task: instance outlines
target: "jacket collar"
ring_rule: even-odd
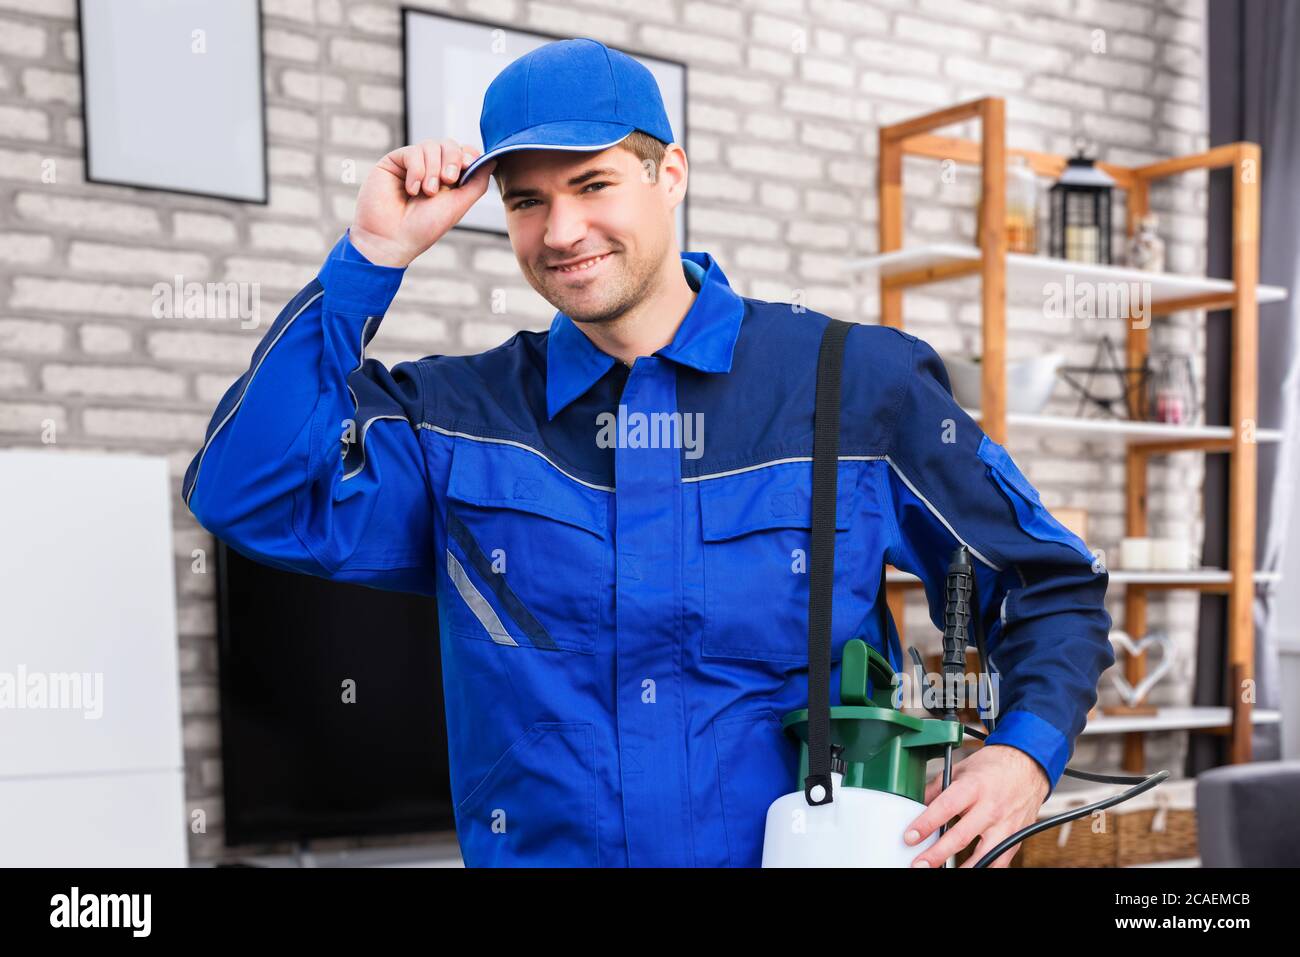
[[[697,295],[670,343],[654,353],[703,372],[730,372],[734,347],[744,313],[744,301],[732,290],[726,277],[714,258],[706,252],[681,252],[682,266],[688,282]],[[557,311],[550,328],[547,346],[547,396],[548,420],[592,387],[617,360],[598,348],[565,313]]]

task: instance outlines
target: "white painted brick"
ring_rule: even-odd
[[[815,19],[831,25],[838,29],[846,29],[850,32],[872,32],[881,33],[888,30],[889,23],[888,14],[876,5],[848,0],[808,0],[808,11]]]
[[[372,118],[352,115],[336,115],[331,118],[331,143],[338,145],[349,145],[362,148],[371,153],[381,156],[397,145],[389,124]]]
[[[1071,77],[1084,82],[1104,85],[1108,87],[1138,90],[1146,88],[1150,81],[1151,70],[1148,66],[1130,63],[1110,57],[1090,57],[1079,58],[1068,70]]]
[[[894,21],[894,34],[903,39],[929,46],[937,46],[958,49],[973,53],[979,52],[983,46],[983,38],[977,31],[955,26],[948,22],[936,22],[899,14]]]
[[[859,74],[858,90],[871,98],[897,99],[914,105],[909,109],[916,113],[916,106],[938,106],[952,103],[951,87],[941,80],[931,81],[885,72],[865,71]]]
[[[1154,101],[1149,97],[1134,93],[1116,92],[1109,96],[1109,105],[1112,112],[1142,119],[1149,119],[1153,116],[1155,108]]]
[[[796,124],[793,118],[777,113],[754,113],[749,116],[745,124],[745,133],[757,138],[783,141],[787,143],[795,138]]]
[[[165,281],[178,274],[184,276],[186,281],[206,281],[211,268],[208,257],[198,254],[144,247],[129,247],[118,244],[107,244],[75,240],[69,245],[68,264],[70,269],[79,274],[83,273],[121,275],[143,274],[151,281]]]
[[[419,302],[440,305],[468,307],[477,305],[480,300],[476,287],[470,283],[441,277],[424,278],[420,277],[412,277],[409,273],[402,283],[401,296],[405,302]]]
[[[1063,103],[1078,107],[1101,109],[1105,106],[1105,92],[1092,84],[1067,80],[1058,77],[1040,76],[1034,78],[1030,83],[1028,91],[1030,95],[1039,99]]]
[[[790,222],[786,231],[786,241],[796,248],[831,249],[842,249],[848,245],[848,232],[842,227],[816,223],[803,219],[797,219]]]
[[[401,87],[391,86],[382,86],[374,84],[360,84],[357,89],[359,107],[368,112],[399,114],[403,113],[403,93]]]
[[[29,381],[26,369],[24,365],[16,361],[8,359],[0,359],[0,390],[7,391],[15,391],[27,389]]]
[[[66,338],[64,328],[55,322],[28,319],[0,318],[0,353],[55,353],[61,351]]]
[[[788,85],[783,88],[782,106],[785,110],[808,115],[840,118],[855,116],[855,101],[853,96],[834,93],[824,89],[797,85]]]
[[[285,107],[268,105],[266,113],[267,138],[280,138],[304,140],[315,142],[319,139],[319,126],[315,116],[304,111]]]
[[[953,56],[946,59],[944,63],[945,74],[956,79],[968,81],[972,83],[1002,89],[1018,90],[1023,88],[1025,84],[1023,73],[1016,69],[1008,67],[996,67],[981,60],[957,56]]]
[[[49,236],[39,234],[6,232],[0,234],[0,263],[19,265],[28,265],[41,263],[49,260],[53,251],[53,242]]]
[[[77,6],[75,0],[0,0],[0,9],[11,11],[33,14],[44,17],[68,19],[76,16]]]
[[[396,8],[374,4],[356,4],[349,2],[347,13],[348,23],[359,31],[389,37],[399,37],[401,29],[400,14]]]
[[[784,271],[789,268],[791,254],[786,246],[764,246],[745,244],[737,248],[734,259],[736,266],[744,270],[767,274]]]
[[[78,75],[70,72],[56,71],[40,68],[29,68],[22,71],[21,78],[24,95],[29,100],[36,102],[55,102],[74,105],[80,103],[80,84]]]
[[[209,419],[206,415],[129,408],[104,408],[92,407],[82,411],[82,424],[87,435],[109,438],[121,438],[152,442],[202,441]]]
[[[800,126],[800,142],[813,148],[830,152],[854,152],[856,140],[855,132],[823,124],[812,122],[802,122]]]
[[[752,47],[747,50],[747,65],[750,70],[781,77],[789,77],[794,75],[796,59],[794,55],[767,48]]]
[[[817,83],[849,89],[853,87],[855,72],[852,66],[812,55],[803,55],[799,60],[801,79],[811,83]]]
[[[750,202],[754,195],[754,184],[728,172],[694,171],[690,175],[689,192],[692,197],[713,200],[725,200],[742,203]]]
[[[515,22],[518,17],[518,4],[513,0],[468,0],[466,7],[467,12],[474,17],[492,22]],[[601,5],[594,0],[591,0],[588,5]]]
[[[225,216],[185,211],[178,211],[173,218],[173,238],[179,242],[194,242],[217,245],[231,245],[237,240],[236,228],[232,220]]]
[[[81,325],[79,332],[80,343],[82,351],[89,354],[104,355],[119,354],[132,351],[132,339],[129,331],[122,327],[90,323]]]
[[[254,334],[227,334],[199,331],[176,331],[169,330],[147,333],[146,338],[148,353],[158,360],[187,364],[196,363],[245,368],[261,336]]]
[[[256,222],[248,225],[252,247],[260,249],[292,251],[297,253],[326,251],[319,230],[305,226],[299,226],[273,222]]]
[[[319,44],[313,37],[298,32],[277,28],[265,28],[263,32],[264,53],[269,57],[277,57],[302,62],[315,63],[320,55]]]
[[[0,105],[0,135],[6,138],[42,141],[50,139],[49,117],[40,110],[8,105]]]
[[[268,169],[272,179],[283,178],[314,178],[318,158],[313,152],[282,146],[268,146]]]
[[[330,61],[334,66],[347,70],[393,77],[400,79],[402,61],[400,49],[396,44],[375,42],[344,37],[335,37],[330,42],[329,51]]]
[[[793,187],[765,178],[760,185],[760,202],[767,207],[788,212],[798,209],[799,203],[799,191]]]
[[[67,432],[67,414],[63,407],[49,403],[19,402],[0,401],[0,432],[26,436],[35,441],[43,441],[46,422],[52,423],[55,430],[55,442]]]
[[[320,196],[317,190],[303,188],[272,182],[270,187],[268,211],[273,214],[280,214],[288,216],[318,218],[321,212]]]
[[[730,236],[750,240],[776,240],[779,235],[778,223],[771,218],[712,207],[700,204],[690,212],[693,236],[710,235]]]
[[[707,69],[693,69],[689,80],[692,97],[718,98],[732,100],[744,105],[753,106],[775,103],[775,86],[768,82],[731,74],[711,73]]]
[[[46,392],[55,395],[158,398],[180,398],[185,392],[185,379],[177,373],[143,366],[97,366],[49,364],[41,369],[41,383]]]
[[[311,103],[328,104],[342,103],[346,96],[347,84],[341,77],[318,73],[313,73],[290,69],[280,72],[280,86],[286,96]]]
[[[134,286],[127,286],[62,279],[17,276],[12,279],[12,291],[8,305],[15,309],[132,316],[143,318],[151,315],[150,308],[151,299],[149,285],[144,282]]]
[[[5,18],[0,20],[0,55],[18,57],[39,58],[44,54],[46,46],[46,31],[38,26]]]
[[[713,3],[698,2],[698,0],[689,0],[683,5],[684,23],[688,26],[735,35],[739,34],[744,26],[742,12],[735,8]],[[761,15],[755,13],[755,19]]]
[[[263,14],[267,17],[288,19],[310,24],[316,22],[316,7],[315,0],[262,0]]]
[[[905,45],[889,40],[869,38],[856,38],[850,48],[854,62],[863,67],[891,71],[895,70],[932,76],[939,71],[941,59],[938,54],[914,45]]]
[[[819,178],[818,164],[800,153],[779,147],[750,145],[735,145],[727,150],[728,161],[733,168],[743,171],[778,176],[783,179],[797,179],[810,180]],[[692,207],[691,214],[693,220],[696,211]]]
[[[693,62],[702,61],[718,64],[739,64],[741,60],[741,47],[736,41],[657,26],[644,26],[640,31],[640,38],[647,50]]]

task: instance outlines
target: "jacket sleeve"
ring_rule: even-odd
[[[971,550],[992,673],[995,728],[985,743],[1009,745],[1028,753],[1041,766],[1054,790],[1097,696],[1098,678],[1115,660],[1109,640],[1111,621],[1103,603],[1109,575],[1083,542],[1051,515],[1003,446],[993,442],[953,399],[943,361],[925,341],[914,338],[887,460],[895,538],[888,556],[895,566],[918,575],[924,583],[932,621],[942,629],[946,570],[953,551],[962,542]]]
[[[281,311],[253,353],[249,368],[227,391],[214,412],[203,445],[189,465],[182,486],[182,497],[201,525],[241,553],[274,567],[380,588],[434,594],[433,506],[418,434],[425,407],[420,365],[405,361],[389,369],[363,354],[404,278],[404,269],[373,265],[353,247],[345,231],[316,276]]]

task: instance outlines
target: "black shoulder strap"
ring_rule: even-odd
[[[845,340],[852,323],[832,319],[827,324],[820,344],[815,395],[810,586],[809,591],[809,681],[808,774],[805,780],[805,798],[810,805],[832,803],[829,696],[834,572],[835,527],[838,469],[842,370]]]

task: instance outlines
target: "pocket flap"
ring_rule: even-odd
[[[984,435],[981,439],[977,452],[979,458],[988,466],[993,479],[1012,506],[1021,529],[1029,535],[1041,541],[1058,543],[1066,545],[1092,561],[1093,555],[1083,540],[1054,517],[1042,502],[1038,492],[1016,464],[1005,447]]]
[[[704,541],[724,540],[768,528],[812,528],[812,462],[800,461],[764,467],[731,475],[703,480],[699,483],[702,528]],[[840,462],[838,472],[838,491],[836,505],[836,529],[849,530],[856,488],[857,470],[854,463]]]
[[[454,449],[447,492],[450,498],[473,505],[509,508],[532,513],[570,524],[602,537],[606,536],[609,493],[582,484],[534,451],[502,442],[484,442],[458,437]]]

